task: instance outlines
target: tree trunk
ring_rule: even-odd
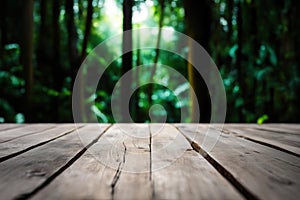
[[[236,57],[236,62],[237,76],[239,87],[240,98],[242,98],[243,102],[245,99],[245,94],[244,96],[245,88],[245,84],[243,75],[242,60],[243,39],[243,27],[242,10],[241,3],[242,2],[238,1],[237,6],[237,28],[238,36],[237,40],[238,47]],[[239,121],[244,121],[243,110],[244,103],[241,108],[238,108]]]
[[[28,122],[32,122],[33,120],[32,98],[33,90],[33,67],[32,63],[33,45],[33,0],[24,0],[23,3],[23,15],[21,19],[22,20],[21,35],[20,39],[21,53],[21,62],[24,67],[25,76],[24,74],[25,83],[26,95],[25,94],[26,99],[25,101],[27,106],[26,107],[26,121]]]
[[[5,22],[5,18],[6,12],[5,14],[6,6],[6,0],[2,0],[1,2],[0,0],[0,38],[1,36],[0,41],[0,65],[4,66],[4,61],[3,57],[4,47],[6,39],[6,35],[5,35],[7,31],[5,30],[6,28]]]
[[[80,60],[79,65],[82,63],[86,56],[87,52],[86,53],[88,42],[88,41],[91,31],[92,25],[93,7],[93,0],[88,0],[88,5],[86,18],[85,25],[85,30],[81,52]],[[92,105],[89,103],[84,103],[84,107],[83,109],[85,113],[85,116],[86,120],[90,121],[91,120],[91,116],[93,115],[90,108],[91,108]],[[86,89],[85,91],[85,89],[81,87],[81,94],[80,94],[83,101],[84,101],[83,97],[85,96],[89,96],[92,94],[88,94]],[[86,81],[86,77],[82,77],[81,82],[82,85],[85,85]]]
[[[76,75],[78,71],[80,63],[80,56],[78,52],[77,45],[77,41],[78,37],[74,20],[74,12],[73,8],[74,4],[74,0],[66,0],[66,19],[67,23],[68,39],[68,50],[70,66],[71,73],[69,74],[72,74],[73,84],[75,81]],[[83,92],[82,76],[78,77],[79,87],[78,89],[80,90],[78,94],[80,94],[76,97],[77,99],[76,103],[79,103],[75,106],[78,107],[80,111],[79,117],[77,118],[81,120],[81,122],[86,122],[85,107],[84,105]]]
[[[130,50],[129,52],[122,55],[122,64],[121,75],[123,75],[127,72],[132,69],[132,33],[130,32],[125,34],[123,34],[123,41],[122,48],[124,53],[126,50]],[[123,31],[131,30],[132,28],[132,8],[133,4],[132,0],[124,0],[123,3]],[[129,78],[128,82],[122,81],[121,84],[121,99],[129,94],[131,94],[131,90],[132,78],[133,77]],[[122,122],[129,122],[129,119],[126,119],[126,113],[129,108],[128,105],[121,105],[121,114]]]
[[[3,51],[6,40],[6,33],[7,35],[6,27],[6,23],[5,19],[6,13],[6,0],[2,0],[1,2],[0,0],[0,38],[1,36],[0,43],[1,41],[0,48],[0,59],[2,62],[3,58]]]
[[[78,0],[78,19],[81,21],[83,17],[83,11],[84,9],[83,4],[83,0]]]
[[[185,15],[185,19],[187,26],[187,35],[197,41],[202,47],[208,51],[208,44],[210,36],[211,10],[208,0],[200,0],[197,4],[192,0],[185,0],[184,3]],[[211,106],[209,94],[207,87],[202,77],[192,65],[188,62],[188,78],[190,83],[196,94],[198,100],[191,98],[191,108],[190,110],[192,118],[191,119],[192,122],[209,122],[211,114]],[[191,45],[189,45],[189,58],[192,60],[196,58],[196,53]],[[196,110],[197,106],[197,100],[199,105],[200,111],[200,119],[201,120],[197,119],[197,114]]]
[[[252,66],[254,69],[255,71],[254,65],[255,67],[256,58],[258,57],[259,45],[258,40],[258,36],[257,38],[258,33],[257,26],[258,28],[257,19],[257,9],[256,2],[254,1],[252,1],[250,5],[249,13],[250,19],[250,24],[251,24],[249,32],[250,32],[252,36],[251,41],[251,49],[252,47],[251,56]],[[249,93],[247,93],[247,99],[246,106],[249,111],[253,114],[257,113],[256,112],[256,108],[255,104],[256,100],[257,81],[254,75],[252,75],[251,78],[252,78],[251,82],[254,84],[248,86],[252,88],[247,89],[247,91],[253,91]]]
[[[68,50],[69,58],[71,66],[71,70],[73,71],[73,78],[75,78],[77,68],[78,64],[78,60],[79,56],[78,57],[77,41],[78,37],[75,25],[74,18],[74,9],[73,11],[74,1],[72,0],[66,0],[66,19],[67,23],[68,41]]]
[[[89,37],[90,35],[92,24],[93,7],[93,0],[88,0],[87,16],[86,17],[85,30],[83,42],[82,46],[81,57],[81,62],[83,61],[86,55],[86,51]]]
[[[232,13],[233,9],[233,0],[228,0],[227,5],[227,11],[228,27],[228,35],[229,43],[231,44],[233,30],[232,27],[232,21],[233,11]]]
[[[60,34],[59,23],[60,5],[60,1],[58,0],[53,0],[52,15],[53,22],[52,20],[53,28],[53,49],[52,70],[53,87],[54,89],[55,90],[59,92],[61,89],[63,81],[63,75],[61,70],[60,55]],[[59,108],[60,104],[59,99],[58,97],[54,97],[53,102],[54,107],[53,112],[53,117],[52,121],[55,122],[59,121]]]
[[[38,38],[38,43],[37,50],[36,55],[37,53],[37,58],[38,66],[42,68],[44,67],[44,63],[46,59],[45,50],[46,49],[45,44],[47,37],[45,36],[46,30],[47,32],[46,22],[46,18],[47,4],[46,0],[40,0],[40,22]]]

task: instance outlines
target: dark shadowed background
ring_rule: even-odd
[[[210,53],[222,76],[227,96],[227,115],[226,122],[250,122],[254,123],[277,122],[300,122],[300,87],[299,66],[300,26],[296,9],[299,8],[300,1],[294,0],[265,1],[251,0],[106,0],[0,0],[0,122],[72,122],[72,89],[74,80],[81,63],[92,49],[107,38],[123,31],[143,27],[162,27],[185,33],[195,39]],[[119,78],[126,72],[138,65],[157,62],[170,66],[188,78],[198,97],[201,110],[201,122],[208,122],[210,117],[210,102],[205,83],[189,63],[178,56],[165,51],[154,49],[133,51],[121,57],[110,65],[101,79],[98,91],[89,98],[82,101],[83,106],[86,102],[95,101],[95,105],[89,108],[98,118],[99,122],[114,122],[110,105],[112,91]],[[149,84],[139,88],[131,98],[130,111],[132,118],[137,122],[149,122],[148,110],[152,104],[162,104],[168,113],[167,122],[176,122],[180,120],[180,106],[193,107],[193,102],[188,98],[178,104],[176,96],[179,92],[187,92],[187,85],[178,85],[175,92],[159,85]],[[163,70],[157,68],[146,73],[135,75],[131,84],[150,77],[157,78],[164,78],[171,84],[176,84],[176,80],[169,79]],[[169,38],[158,31],[155,37],[146,39],[159,45],[161,40]],[[114,54],[117,50],[108,46],[108,52]],[[98,62],[105,66],[105,60],[100,57]],[[159,116],[166,113],[157,112],[152,114]],[[186,53],[192,53],[190,48]],[[132,40],[129,35],[128,42]]]

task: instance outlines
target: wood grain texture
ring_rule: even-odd
[[[300,128],[299,124],[267,124],[270,128],[270,126],[273,127],[279,127],[283,129],[284,130],[290,130],[300,133]]]
[[[71,132],[72,130],[76,130],[74,124],[65,124],[67,125],[62,125],[55,127],[47,125],[41,126],[40,127],[42,131],[38,132],[34,132],[34,134],[30,134],[23,137],[13,138],[15,139],[11,140],[1,143],[0,150],[0,159],[4,157],[9,155],[19,153],[17,152],[23,151],[27,149],[31,149],[35,148],[39,146],[38,144],[40,143],[44,143],[51,140],[64,135]]]
[[[115,125],[108,130],[94,145],[89,148],[87,152],[65,171],[45,188],[38,193],[33,199],[121,199],[151,199],[150,169],[149,130],[147,123],[135,126],[123,124],[117,126]]]
[[[119,168],[120,174],[116,174],[115,179],[112,185],[113,186],[112,197],[114,199],[151,199],[152,195],[152,191],[150,179],[150,163],[151,165],[150,156],[150,136],[148,124],[138,124],[134,125],[130,124],[120,124],[119,127],[123,136],[123,140],[116,140],[114,146],[118,148],[123,148],[123,159],[121,164]]]
[[[177,129],[170,125],[166,125],[159,131],[161,125],[151,125],[151,131],[155,133],[152,138],[152,169],[155,169],[152,173],[152,178],[154,190],[154,199],[243,199],[243,197],[200,155],[191,149],[191,147],[187,140],[181,135]]]
[[[299,135],[300,126],[295,124],[290,125],[282,124],[226,124],[221,136],[214,127],[207,137],[205,135],[209,125],[187,124],[115,124],[111,126],[107,124],[77,124],[78,130],[74,131],[74,124],[24,124],[19,127],[11,125],[0,125],[0,193],[1,199],[13,199],[17,198],[30,199],[245,199],[298,199],[300,195],[300,180]]]
[[[9,129],[1,131],[0,132],[0,144],[3,143],[10,141],[14,139],[21,138],[26,136],[35,134],[40,133],[44,131],[49,130],[57,126],[53,124],[35,124],[33,125],[26,125],[18,126],[17,128],[13,129]]]
[[[238,128],[249,128],[258,130],[262,130],[266,131],[275,132],[283,134],[285,134],[287,133],[300,135],[300,126],[295,124],[226,124],[226,127]]]
[[[0,193],[2,199],[11,199],[19,197],[26,197],[33,192],[41,185],[45,183],[49,177],[50,177],[55,173],[79,152],[84,147],[76,132],[74,132],[44,145],[31,151],[25,153],[1,163],[0,164]],[[78,133],[85,135],[86,138],[90,138],[90,141],[94,140],[104,129],[108,125],[103,125],[100,132],[98,126],[91,126],[85,127]]]
[[[0,122],[0,131],[9,130],[9,129],[13,129],[24,126],[24,124],[16,124],[12,123],[2,124]]]
[[[214,138],[219,134],[212,133],[217,130],[213,130],[211,135],[208,135],[207,138],[218,141],[213,150],[208,153],[213,160],[218,163],[232,175],[234,179],[240,183],[252,194],[256,197],[264,199],[298,199],[300,192],[299,190],[300,186],[299,179],[300,181],[300,160],[299,158],[263,145],[258,144],[229,134],[222,134],[220,138]],[[208,126],[203,125],[199,127],[195,140],[201,145],[205,137]],[[190,125],[177,125],[184,134],[194,136],[194,132],[188,130],[195,130],[195,128]]]
[[[234,134],[239,137],[243,137],[250,140],[263,144],[267,146],[274,146],[274,148],[278,147],[277,149],[287,150],[285,151],[287,152],[296,155],[300,158],[300,134],[297,133],[277,131],[279,130],[272,127],[271,129],[267,128],[257,128],[249,126],[250,127],[236,127],[226,126],[225,131],[227,131],[227,133],[231,133]]]
[[[105,166],[94,157],[95,156],[88,151],[72,165],[68,168],[55,179],[46,187],[41,190],[35,195],[30,199],[37,199],[35,200],[44,199],[105,199],[111,199],[111,183],[116,172],[116,170]]]

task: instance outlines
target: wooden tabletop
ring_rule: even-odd
[[[226,124],[221,132],[215,127],[204,124],[79,124],[7,124],[0,124],[0,199],[300,199],[300,125],[292,124],[266,124],[262,125],[248,124]]]

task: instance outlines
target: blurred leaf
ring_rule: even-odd
[[[257,124],[262,124],[267,120],[269,119],[268,115],[265,114],[263,115],[257,119]]]
[[[256,64],[260,64],[259,65],[263,63],[265,59],[267,52],[266,54],[266,49],[265,45],[261,45],[259,51],[259,57],[256,62],[258,63]]]
[[[91,95],[87,100],[87,102],[94,102],[97,97],[97,95],[95,93]]]
[[[177,96],[183,92],[189,89],[190,84],[188,82],[186,83],[185,83],[177,87],[174,92],[174,95]]]
[[[56,96],[54,97],[59,96],[59,92],[53,89],[50,89],[47,91],[48,95],[52,96]]]
[[[108,122],[108,118],[94,105],[93,106],[92,104],[91,109],[94,113],[95,115],[101,119],[103,123],[107,123]]]
[[[62,93],[60,93],[64,96],[71,96],[71,91],[66,88],[63,88]]]
[[[25,118],[24,114],[20,113],[17,113],[15,117],[16,124],[17,123],[24,123],[25,122]]]
[[[235,57],[236,50],[238,49],[238,45],[236,44],[232,46],[229,51],[229,56],[233,58]]]
[[[15,50],[20,48],[18,44],[16,43],[10,43],[12,44],[8,44],[4,46],[4,49],[9,51],[10,50]]]
[[[272,49],[269,45],[268,50],[270,54],[270,58],[269,58],[272,65],[276,66],[277,64],[277,57],[275,51],[273,49],[273,47]]]
[[[238,93],[240,89],[238,85],[235,85],[233,89],[233,93]]]
[[[271,73],[272,69],[271,67],[266,67],[264,68],[259,70],[256,74],[257,75],[255,75],[257,80],[263,80],[267,75]]]
[[[239,108],[240,107],[244,104],[244,100],[241,98],[237,98],[237,100],[235,102],[235,107]]]

